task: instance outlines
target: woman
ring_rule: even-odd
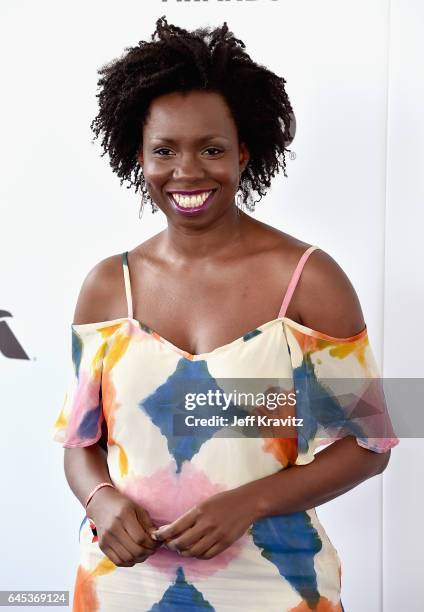
[[[92,125],[96,136],[104,132],[103,146],[117,175],[143,191],[143,200],[164,213],[168,227],[131,251],[105,258],[89,272],[80,291],[72,327],[74,367],[66,400],[55,425],[55,438],[65,446],[65,472],[70,487],[87,511],[80,528],[80,559],[74,593],[74,610],[157,610],[340,611],[340,561],[313,508],[332,499],[384,470],[397,439],[349,421],[343,435],[321,417],[335,414],[338,425],[345,406],[327,392],[323,405],[310,399],[324,377],[374,377],[378,376],[357,294],[342,269],[322,250],[258,221],[240,209],[244,203],[252,211],[254,190],[262,197],[279,167],[285,172],[284,152],[292,136],[293,112],[281,78],[253,62],[226,26],[189,32],[167,24],[164,17],[158,20],[152,42],[143,42],[100,71],[99,113]],[[288,391],[307,383],[307,392],[272,414],[300,419],[277,428],[277,436],[257,421],[253,436],[248,421],[271,411],[266,407],[232,402],[224,420],[190,429],[178,389],[223,391],[237,380],[262,382],[268,379],[289,382],[278,389]],[[219,417],[209,394],[209,402],[199,402],[190,414],[200,418]],[[384,405],[376,406],[390,434],[390,425]],[[263,392],[267,398],[276,388],[264,382]],[[314,456],[317,446],[333,441]],[[358,396],[363,399],[369,388],[366,384]]]

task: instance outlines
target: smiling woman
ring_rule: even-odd
[[[150,195],[165,214],[190,217],[202,215],[202,220],[207,221],[234,210],[234,194],[237,190],[240,177],[247,165],[249,158],[249,151],[244,143],[239,144],[237,130],[224,96],[213,92],[194,91],[182,93],[172,93],[160,96],[151,103],[143,132],[143,143],[138,158]],[[214,131],[212,135],[203,136],[203,133]],[[167,138],[160,134],[170,134]],[[166,142],[168,147],[161,146]]]
[[[200,139],[195,144],[202,149],[202,157],[218,160],[225,156],[225,148],[229,146],[227,126],[237,130],[237,137],[250,152],[250,163],[242,166],[240,188],[244,202],[251,210],[254,206],[253,192],[257,192],[260,200],[270,186],[272,178],[281,167],[286,176],[285,152],[295,133],[294,113],[284,86],[286,81],[266,68],[253,62],[244,50],[245,44],[233,36],[226,23],[220,28],[199,28],[192,32],[168,24],[163,16],[157,22],[152,42],[140,41],[138,46],[127,48],[124,56],[100,69],[99,113],[91,125],[96,137],[103,131],[102,147],[109,153],[111,166],[122,182],[127,181],[148,198],[145,177],[137,161],[140,143],[144,144],[143,129],[152,111],[152,101],[164,94],[178,92],[218,92],[216,98],[221,98],[221,112],[226,114],[226,125],[222,124],[217,133],[214,129],[214,111],[219,101],[210,97],[204,102],[209,106],[207,115],[201,114],[209,120],[211,129],[199,135]],[[175,157],[176,153],[171,147],[181,144],[179,133],[174,141],[174,131],[167,128],[174,123],[167,111],[175,99],[175,95],[165,99],[168,107],[156,110],[153,120],[157,130],[150,126],[149,153],[155,145],[155,157]],[[210,155],[206,153],[212,145],[218,153]],[[193,116],[183,126],[191,129]],[[160,150],[169,150],[168,155],[159,155]],[[196,97],[189,106],[195,110]]]
[[[227,27],[187,31],[160,20],[150,43],[143,41],[100,71],[99,113],[92,123],[115,172],[151,198],[152,210],[162,210],[167,228],[131,250],[104,258],[88,274],[80,290],[72,327],[72,358],[69,387],[52,433],[65,449],[65,472],[70,487],[86,511],[80,527],[80,558],[74,590],[74,612],[168,611],[341,612],[341,562],[314,509],[384,470],[396,440],[378,383],[378,371],[357,295],[344,271],[322,250],[254,219],[241,208],[253,209],[253,191],[262,197],[280,166],[285,170],[284,153],[294,131],[294,116],[281,77],[253,62]],[[186,409],[187,394],[210,398],[234,390],[239,381],[254,383],[255,393],[272,400],[277,392],[295,398],[294,402],[271,408],[272,423],[267,427],[266,409],[238,398],[216,414],[212,401],[200,402],[192,413]],[[179,427],[190,413],[195,424]],[[355,381],[341,390],[338,379]]]

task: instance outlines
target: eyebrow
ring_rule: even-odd
[[[197,139],[195,142],[199,142],[199,143],[204,141],[209,140],[216,138],[223,139],[228,141],[229,139],[224,136],[216,134],[208,134]],[[168,137],[157,136],[151,138],[151,141],[159,141],[168,142],[174,144],[178,143],[177,142],[177,141],[173,139]]]

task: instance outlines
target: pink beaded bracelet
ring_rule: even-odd
[[[94,488],[89,494],[85,503],[85,508],[87,509],[88,504],[95,493],[101,488],[105,486],[110,486],[115,488],[113,484],[109,482],[104,482],[100,483],[96,486]]]

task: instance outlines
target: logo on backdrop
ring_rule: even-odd
[[[11,313],[4,310],[0,310],[0,352],[5,358],[20,359],[24,359],[29,360],[28,356],[9,326],[7,321],[3,320],[6,317],[12,317]]]

